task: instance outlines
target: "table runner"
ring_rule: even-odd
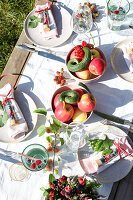
[[[118,116],[122,116],[127,115],[133,113],[133,84],[127,82],[122,79],[116,75],[113,71],[111,67],[110,60],[110,55],[115,44],[132,35],[133,32],[130,28],[128,31],[114,32],[110,31],[107,27],[106,20],[106,1],[104,0],[99,2],[95,1],[89,1],[97,4],[101,15],[96,21],[91,32],[97,45],[102,49],[106,57],[107,61],[107,69],[104,75],[95,83],[87,84],[90,89],[95,96],[97,100],[96,108],[101,111]],[[66,70],[65,63],[43,57],[33,53],[27,65],[19,82],[17,89],[26,93],[32,98],[38,107],[46,107],[49,111],[51,107],[51,97],[54,92],[58,87],[53,80],[56,71],[61,69],[62,66]],[[15,182],[10,180],[9,173],[9,168],[14,160],[7,158],[0,154],[0,200],[25,200],[38,200],[42,199],[42,191],[40,191],[40,187],[47,186],[49,172],[42,174],[44,172],[38,172],[32,173],[31,177],[27,181],[23,182]],[[34,130],[30,137],[28,137],[25,141],[15,144],[8,144],[0,143],[1,147],[5,149],[21,152],[28,145],[34,143],[40,143],[45,146],[46,145],[45,136],[40,138],[37,134],[37,128],[44,122],[44,118],[41,116],[39,116],[38,121]],[[79,164],[77,160],[66,165],[70,167],[69,173],[75,175],[78,173],[81,177],[84,173]],[[59,47],[53,48],[54,50],[69,51],[73,47],[71,43],[71,38]],[[105,183],[99,191],[104,195],[109,196],[113,183]],[[93,114],[90,119],[86,123],[89,128],[96,125],[101,118],[97,117]],[[72,12],[73,7],[78,1],[71,0],[68,6],[70,12]],[[77,83],[71,80],[70,84],[75,84]],[[67,72],[65,76],[69,76]],[[65,60],[65,57],[61,57]],[[76,166],[73,169],[72,166]]]

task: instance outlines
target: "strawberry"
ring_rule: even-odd
[[[35,169],[36,167],[36,163],[32,163],[31,166],[32,169]]]
[[[36,165],[39,165],[43,162],[41,160],[36,160]]]

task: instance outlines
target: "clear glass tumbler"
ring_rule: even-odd
[[[126,18],[126,16],[130,9],[130,2],[129,4],[128,0],[109,0],[107,4],[107,21],[109,29],[110,29],[114,31],[119,31],[121,26],[124,22]]]

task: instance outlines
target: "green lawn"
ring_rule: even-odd
[[[3,70],[6,64],[15,45],[22,31],[24,25],[24,21],[28,13],[32,10],[34,6],[35,0],[0,0],[0,75]]]

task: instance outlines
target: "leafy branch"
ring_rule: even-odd
[[[2,103],[0,100],[0,127],[3,127],[6,123],[8,119],[8,115],[6,111],[4,111],[4,109],[2,105]]]
[[[59,121],[54,117],[53,116],[49,116],[46,109],[44,108],[39,108],[33,112],[44,116],[45,116],[46,120],[46,123],[41,125],[37,130],[37,132],[39,136],[43,136],[45,133],[49,133],[54,134],[54,140],[51,135],[47,136],[46,139],[48,141],[49,145],[48,149],[47,147],[48,152],[54,151],[53,152],[53,174],[50,174],[49,179],[52,180],[54,179],[54,173],[57,174],[58,174],[58,170],[56,169],[55,168],[55,155],[59,150],[60,149],[56,146],[57,140],[58,139],[62,147],[63,143],[64,145],[64,141],[63,137],[60,137],[60,133],[63,132],[67,133],[69,137],[71,133],[70,131],[71,127],[65,126]],[[58,161],[60,160],[59,158]]]
[[[33,15],[29,17],[29,21],[30,20],[28,24],[28,27],[31,28],[36,28],[39,21],[40,22],[41,22],[41,18],[39,18],[34,15]]]

